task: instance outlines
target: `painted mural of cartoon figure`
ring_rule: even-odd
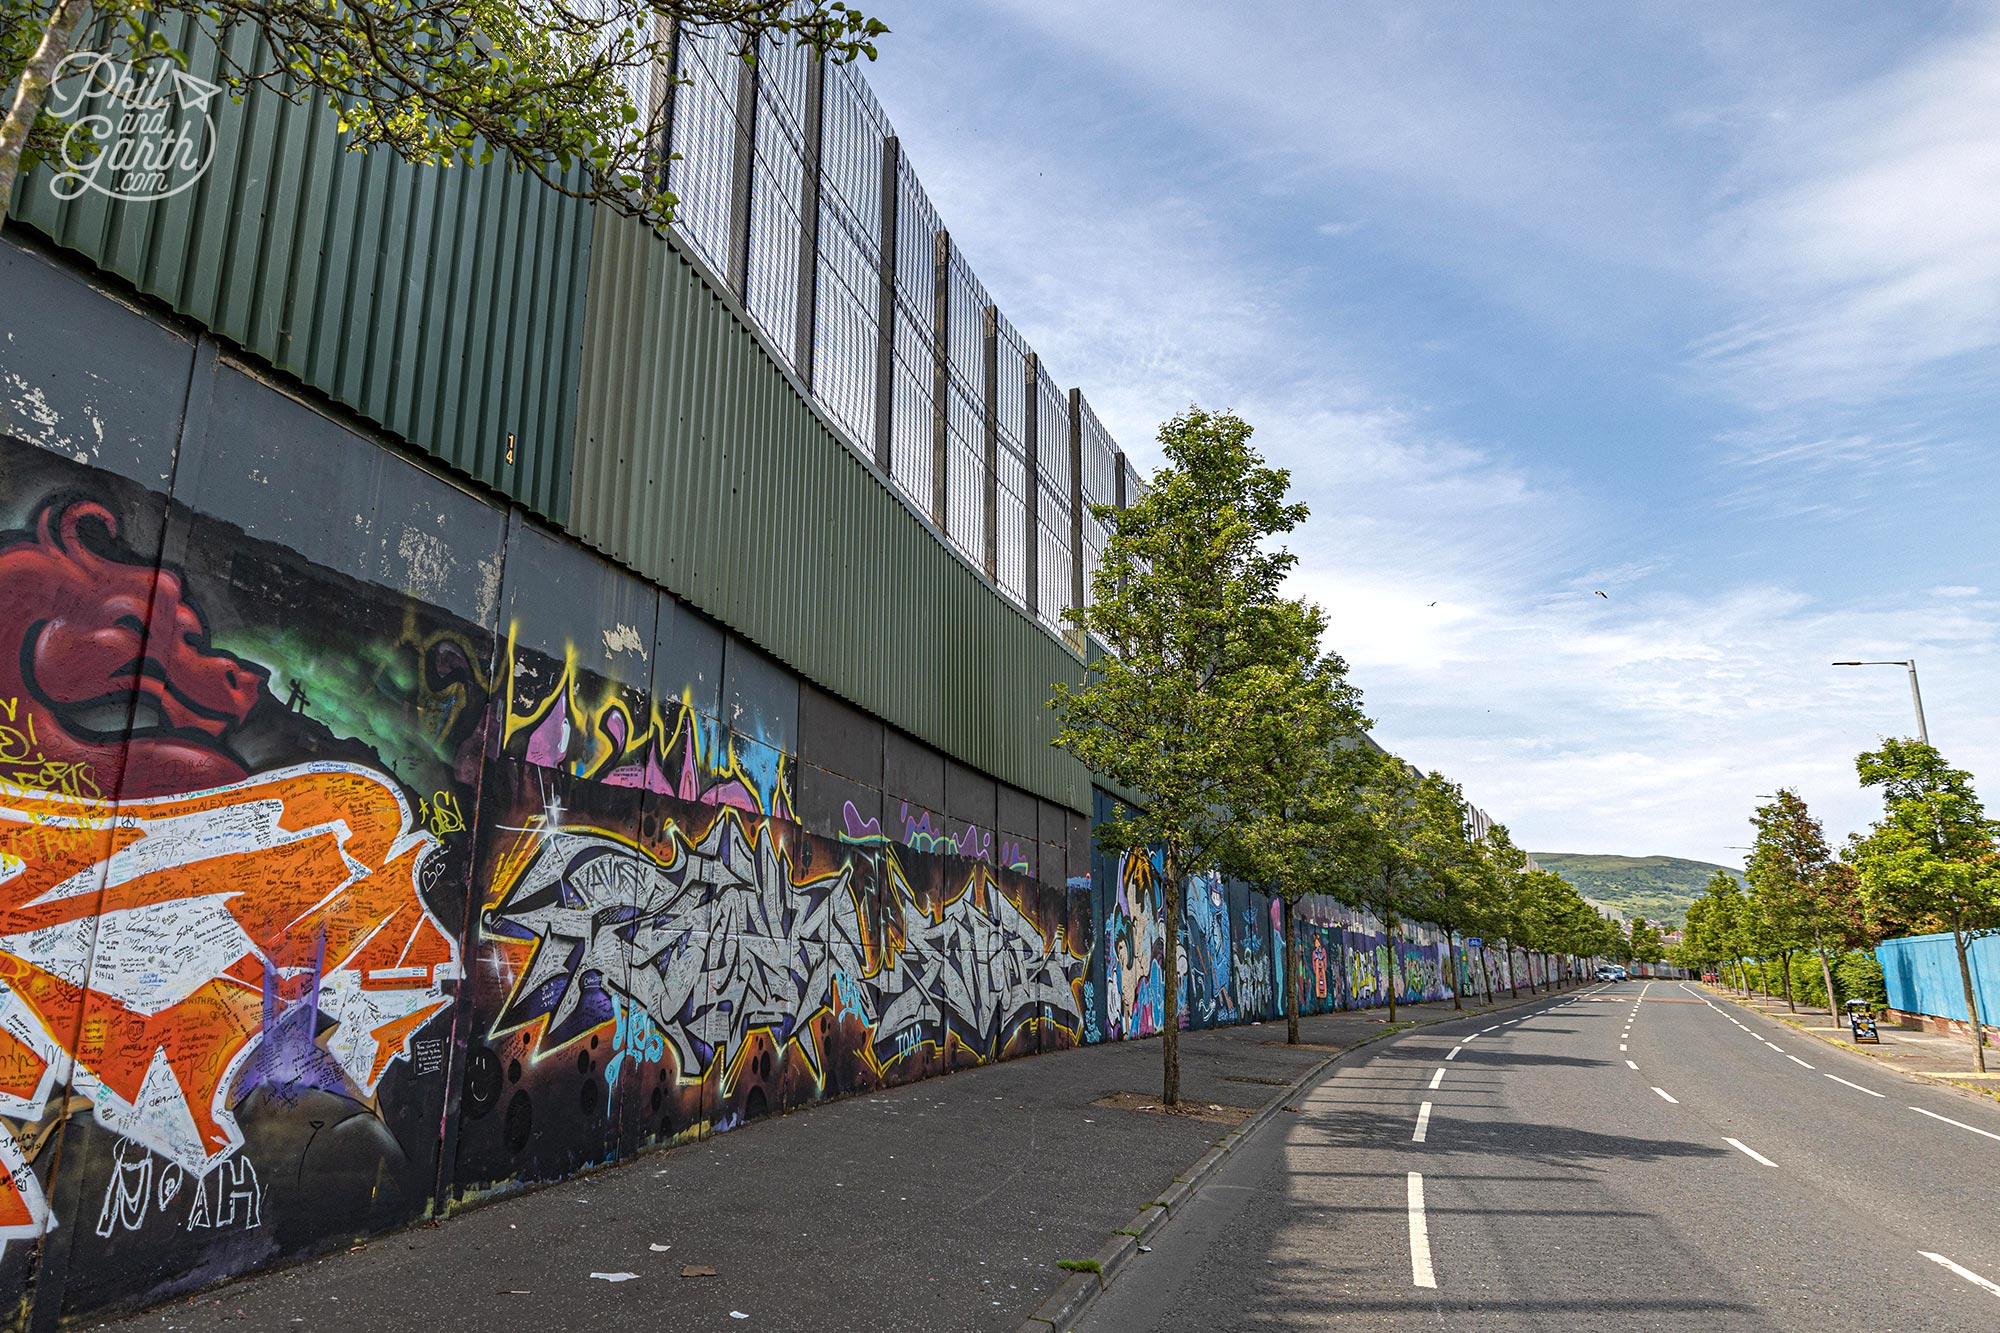
[[[119,522],[104,504],[72,497],[46,501],[26,529],[0,535],[0,696],[13,748],[0,766],[0,1117],[37,1122],[71,1089],[105,1130],[200,1180],[239,1152],[246,1139],[232,1109],[245,1081],[276,1073],[275,1032],[298,1032],[284,1058],[315,1087],[331,1083],[366,1104],[427,1023],[450,1006],[460,958],[452,932],[429,911],[420,888],[437,840],[416,828],[409,799],[394,781],[359,764],[319,760],[252,775],[232,744],[265,693],[266,670],[208,644],[207,621],[179,573],[147,564],[119,546]],[[36,1236],[52,1224],[40,1184],[13,1134],[0,1131],[0,1240]],[[129,742],[120,716],[133,708]]]
[[[1120,855],[1117,896],[1106,924],[1107,960],[1107,1003],[1112,1006],[1106,1022],[1113,1038],[1146,1036],[1160,1031],[1164,1016],[1163,944],[1154,901],[1158,883],[1149,857],[1143,851],[1128,851]]]

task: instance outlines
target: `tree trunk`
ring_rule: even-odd
[[[1822,966],[1823,978],[1826,990],[1828,1012],[1835,1026],[1839,1026],[1840,1014],[1827,951],[1824,947],[1821,937],[1815,931],[1815,948]]]
[[[1299,964],[1295,925],[1295,903],[1287,897],[1283,901],[1282,916],[1284,935],[1284,986],[1287,1021],[1287,1043],[1295,1046],[1299,1041]]]
[[[1448,961],[1451,976],[1453,999],[1453,1007],[1455,1011],[1462,1011],[1463,1007],[1460,994],[1458,960],[1454,931],[1447,927]]]
[[[1965,933],[1954,923],[1953,935],[1967,1010],[1970,1021],[1976,1072],[1986,1073],[1985,1046],[1982,1019],[1969,965],[1968,941]]]
[[[1386,982],[1388,995],[1388,1020],[1393,1024],[1396,1020],[1396,980],[1399,970],[1396,946],[1395,919],[1394,914],[1388,914],[1385,921],[1387,936],[1388,962]]]
[[[46,101],[58,67],[71,50],[76,32],[89,8],[87,0],[57,0],[37,47],[21,71],[9,113],[0,127],[0,228],[4,226],[11,209],[11,202],[28,136]]]
[[[1793,956],[1792,952],[1788,951],[1781,955],[1781,961],[1784,997],[1791,1012],[1797,1014],[1797,1006],[1795,1001],[1791,970]]]
[[[1492,961],[1490,951],[1483,943],[1481,949],[1481,973],[1484,984],[1485,1003],[1490,1007],[1493,1003],[1494,986],[1492,974]]]
[[[1510,939],[1506,944],[1503,956],[1506,963],[1507,976],[1510,993],[1510,999],[1518,999],[1518,981],[1513,964],[1513,956],[1514,947]]]
[[[1180,939],[1181,887],[1177,850],[1170,843],[1166,852],[1162,920],[1164,939],[1163,955],[1164,1015],[1162,1036],[1163,1072],[1162,1104],[1169,1107],[1178,1105],[1180,1078],[1179,1027],[1180,1012],[1178,991],[1179,981],[1178,955]]]

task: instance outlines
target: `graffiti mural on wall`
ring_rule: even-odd
[[[743,739],[695,714],[686,694],[657,709],[642,690],[510,643],[510,722],[486,784],[472,1017],[457,1182],[467,1194],[558,1175],[592,1161],[832,1095],[900,1083],[955,1067],[1083,1041],[1088,914],[1073,923],[1070,894],[980,859],[912,849],[867,831],[820,837],[791,819],[787,756],[745,772]]]
[[[1182,924],[1184,947],[1180,993],[1183,1026],[1204,1027],[1231,1024],[1238,1020],[1227,891],[1221,879],[1213,876],[1190,876],[1184,898],[1185,907]]]
[[[1140,851],[1128,851],[1117,855],[1115,893],[1102,922],[1103,967],[1106,980],[1106,1037],[1111,1040],[1148,1036],[1161,1031],[1165,1009],[1164,976],[1164,935],[1159,872],[1151,857]]]
[[[0,1262],[16,1276],[38,1251],[12,1243],[47,1236],[71,1257],[65,1308],[91,1308],[242,1267],[241,1254],[285,1254],[325,1227],[383,1226],[419,1215],[427,1200],[460,960],[466,840],[451,816],[476,800],[459,778],[455,752],[480,726],[477,635],[326,570],[307,576],[285,552],[99,471],[8,439],[0,446],[0,872]],[[342,728],[327,683],[354,677],[368,682],[366,735]],[[306,605],[365,631],[337,648],[324,633],[273,630]],[[51,1172],[60,1159],[80,1215],[54,1216]],[[310,1189],[311,1218],[294,1208]]]
[[[1086,958],[1096,937],[1087,882],[1047,886],[1014,868],[1026,855],[986,833],[934,849],[806,831],[792,809],[793,756],[677,686],[654,694],[594,673],[580,653],[544,655],[392,588],[321,565],[129,482],[24,444],[0,443],[0,1023],[0,1284],[25,1292],[49,1244],[61,1247],[65,1278],[44,1288],[67,1311],[98,1311],[159,1297],[421,1217],[446,1195],[487,1192],[797,1104],[1086,1040]],[[504,517],[439,484],[486,524],[471,541],[504,550]],[[630,626],[606,625],[606,641],[641,646]]]
[[[864,817],[851,802],[844,803],[842,836],[848,841],[863,843],[890,841],[919,852],[933,852],[982,861],[1025,874],[1032,869],[1027,851],[1017,839],[1001,837],[967,822],[952,832],[944,819],[901,800],[893,823],[898,831],[891,837],[880,818]]]

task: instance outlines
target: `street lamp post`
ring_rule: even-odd
[[[1965,947],[1965,940],[1954,923],[1953,936],[1958,955],[1967,1011],[1970,1022],[1975,1068],[1981,1075],[1986,1072],[1984,1030]],[[1897,661],[1836,661],[1833,666],[1895,665],[1904,667],[1908,670],[1913,703],[1916,711],[1919,742],[1929,745],[1915,663],[1912,659]],[[1940,850],[1944,841],[1941,828],[1937,834]]]
[[[1839,661],[1831,664],[1837,667],[1852,667],[1874,665],[1891,665],[1905,667],[1908,673],[1911,693],[1917,721],[1919,742],[1929,744],[1915,660],[1911,659],[1887,661]]]

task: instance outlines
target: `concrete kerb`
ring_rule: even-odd
[[[1318,1061],[1258,1108],[1249,1118],[1222,1138],[1154,1200],[1145,1205],[1127,1226],[1117,1230],[1095,1258],[1097,1271],[1076,1272],[1017,1327],[1016,1333],[1066,1332],[1111,1283],[1113,1276],[1135,1258],[1143,1245],[1168,1223],[1174,1210],[1186,1202],[1237,1146],[1285,1106],[1296,1101],[1333,1065],[1359,1049],[1407,1032],[1468,1016],[1456,1010],[1451,1014],[1399,1024],[1368,1036]],[[1551,993],[1496,1003],[1482,1013],[1499,1012],[1548,999]]]
[[[1832,1048],[1879,1060],[1887,1060],[1886,1051],[1872,1050],[1845,1042],[1807,1026],[1787,1016],[1767,1012],[1753,1002],[1738,996],[1709,987],[1711,991],[1746,1011],[1779,1023]],[[1886,1065],[1889,1073],[1943,1088],[1981,1100],[2000,1100],[2000,1090],[1994,1089],[1923,1071],[1908,1070]]]

